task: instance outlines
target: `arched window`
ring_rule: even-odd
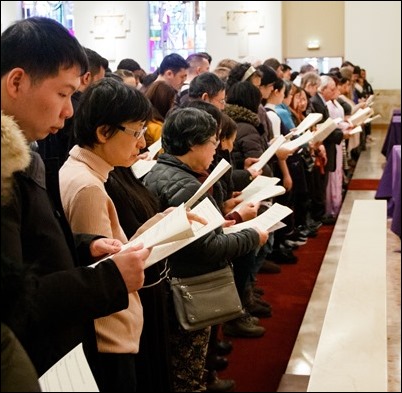
[[[206,50],[205,11],[205,1],[149,1],[149,54],[151,71],[154,71],[159,65],[164,57],[168,54],[175,52],[186,58],[192,53]]]

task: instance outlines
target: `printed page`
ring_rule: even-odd
[[[285,143],[282,145],[290,150],[294,150],[309,142],[312,138],[313,139],[314,134],[309,130],[303,134],[295,139],[291,141]]]
[[[255,218],[251,220],[234,225],[230,227],[224,228],[224,233],[230,233],[237,232],[243,229],[254,227],[256,227],[262,230],[268,230],[278,223],[284,218],[289,215],[292,211],[289,207],[282,205],[278,203],[274,203],[269,209]]]
[[[231,168],[231,165],[223,158],[202,184],[198,190],[184,205],[187,208],[191,208],[195,202],[211,188],[215,182],[219,180],[223,175],[225,173]]]
[[[366,99],[365,104],[366,102],[366,106],[370,106],[373,105],[375,96],[373,95],[371,95]]]
[[[268,148],[260,157],[258,162],[254,163],[250,168],[251,168],[257,171],[261,170],[268,162],[273,156],[281,145],[285,142],[286,138],[282,134],[275,139],[275,140]]]
[[[162,142],[160,137],[158,140],[148,147],[149,155],[149,159],[153,159],[158,152],[159,152],[162,147]]]
[[[45,373],[39,378],[39,382],[42,392],[99,392],[96,382],[93,376],[83,351],[82,344],[80,344],[72,350],[55,364]]]
[[[286,190],[281,186],[275,186],[281,180],[277,177],[272,178],[265,176],[260,175],[255,178],[248,186],[243,189],[241,193],[238,197],[243,199],[243,201],[233,208],[229,213],[237,211],[243,206],[249,203],[255,203],[270,198],[274,196],[283,194]]]
[[[366,118],[367,118],[373,114],[374,112],[371,107],[367,107],[364,109],[359,108],[348,120],[351,125],[356,126],[357,126],[363,123]]]
[[[145,263],[145,267],[149,267],[155,263],[164,259],[175,252],[190,244],[201,237],[221,226],[225,221],[222,215],[208,198],[206,198],[191,210],[192,212],[206,219],[208,223],[204,225],[197,222],[192,222],[192,228],[194,236],[190,238],[169,243],[157,246],[153,248],[150,255]]]
[[[194,237],[195,235],[193,228],[195,228],[195,221],[192,225],[187,218],[186,210],[183,203],[180,206],[176,208],[171,212],[140,235],[122,246],[120,251],[116,255],[129,247],[140,243],[144,243],[144,248],[149,248],[171,242]],[[94,267],[99,263],[109,258],[111,255],[108,256],[89,266]],[[203,224],[197,222],[202,228]],[[208,220],[204,215],[203,217]]]
[[[365,120],[364,119],[364,124],[367,124],[381,117],[381,116],[382,115],[378,114],[376,115]]]
[[[131,168],[135,176],[139,179],[146,175],[152,168],[156,163],[158,161],[154,160],[146,160],[140,159],[131,166]]]
[[[337,127],[337,126],[333,119],[329,118],[325,121],[326,122],[317,125],[317,129],[314,133],[313,142],[315,143],[324,141]]]
[[[130,247],[143,242],[145,248],[150,248],[162,244],[171,242],[177,240],[185,239],[194,235],[190,222],[187,218],[186,209],[184,208],[184,204],[181,204],[155,224],[140,235],[123,246],[120,252]]]
[[[294,135],[296,136],[301,134],[310,128],[317,123],[322,120],[323,115],[319,113],[310,113],[296,128],[295,132],[294,130]]]
[[[353,135],[358,133],[361,132],[362,132],[362,128],[360,125],[358,126],[353,129],[349,131],[349,135]]]

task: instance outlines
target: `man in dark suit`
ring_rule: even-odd
[[[315,166],[313,176],[315,184],[315,192],[312,198],[312,215],[314,220],[319,220],[326,224],[334,224],[334,218],[325,216],[326,190],[329,172],[334,172],[336,168],[336,144],[340,144],[344,137],[344,133],[340,129],[336,128],[323,142],[326,153],[326,163],[324,164],[322,170],[319,166]],[[323,116],[322,122],[324,122],[330,117],[326,102],[334,98],[334,95],[337,87],[334,79],[330,76],[326,75],[321,75],[321,83],[316,94],[310,98],[310,110],[314,113],[321,113]]]

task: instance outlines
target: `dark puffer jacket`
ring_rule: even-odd
[[[231,234],[224,234],[222,228],[220,227],[168,257],[172,277],[186,277],[198,275],[213,271],[223,267],[233,258],[243,255],[257,248],[259,244],[259,235],[254,229],[245,229],[239,232]],[[203,175],[195,172],[188,166],[170,154],[165,153],[158,157],[157,163],[147,175],[144,180],[145,185],[156,195],[160,202],[162,209],[172,206],[178,206],[192,197],[202,184],[199,180]],[[218,209],[215,201],[210,194],[203,196],[209,198]]]
[[[244,169],[244,160],[249,157],[259,158],[269,146],[268,141],[268,137],[263,126],[260,122],[258,114],[246,108],[231,104],[227,104],[224,110],[224,112],[232,118],[237,124],[238,129],[232,155],[236,169]],[[268,164],[263,167],[263,175],[268,176],[272,176],[272,171]]]

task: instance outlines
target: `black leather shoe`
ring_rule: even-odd
[[[233,348],[233,345],[231,341],[225,340],[218,340],[218,341],[216,344],[216,351],[218,355],[223,356],[228,355],[232,352]]]
[[[212,370],[220,371],[225,370],[228,366],[228,359],[225,357],[212,354],[212,355],[207,356],[205,369],[213,371]]]
[[[235,381],[231,379],[220,379],[217,375],[216,371],[213,371],[208,373],[206,388],[206,391],[211,392],[229,392],[234,390],[235,386]]]
[[[278,247],[280,248],[275,249],[270,253],[266,255],[265,259],[271,261],[275,262],[277,264],[293,264],[297,263],[297,257],[290,251],[282,247]]]
[[[336,217],[335,217],[331,215],[326,215],[321,218],[321,221],[323,225],[335,225],[336,221]]]

